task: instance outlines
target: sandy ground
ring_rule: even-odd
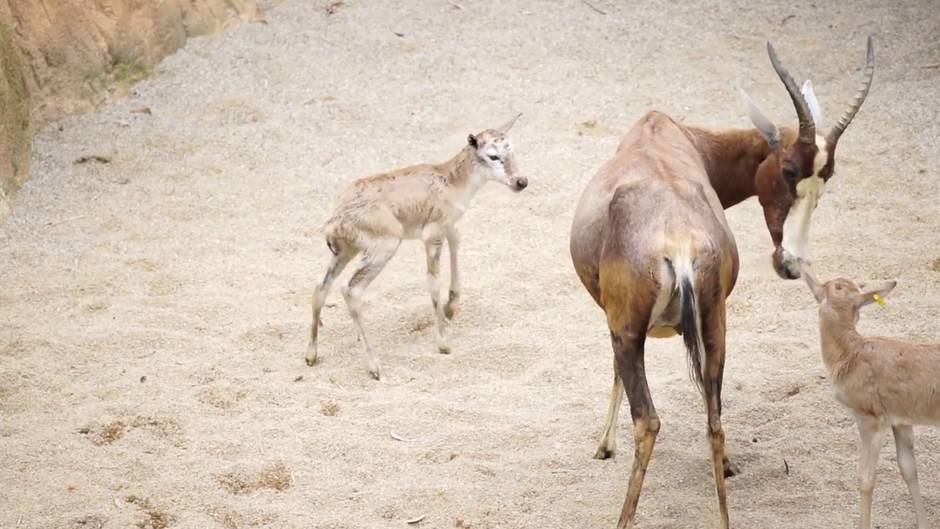
[[[889,305],[864,312],[864,332],[940,340],[940,225],[937,159],[940,16],[929,0],[893,7],[858,1],[758,6],[743,2],[647,2],[633,6],[593,0],[604,16],[581,2],[459,2],[349,2],[329,17],[322,2],[292,0],[269,10],[266,24],[246,24],[215,38],[194,39],[126,98],[91,114],[50,124],[36,136],[35,172],[0,235],[0,528],[174,527],[395,528],[425,514],[421,527],[521,528],[614,528],[624,495],[633,450],[628,410],[622,409],[618,459],[591,460],[609,394],[611,355],[604,319],[574,275],[566,247],[573,204],[589,176],[613,151],[620,135],[646,110],[654,107],[703,125],[747,126],[732,87],[739,80],[780,123],[796,123],[787,98],[765,56],[764,41],[771,37],[797,77],[811,76],[829,116],[838,117],[857,84],[866,34],[876,34],[877,74],[870,98],[839,146],[836,175],[815,215],[813,242],[819,275],[900,279]],[[856,432],[849,414],[834,403],[819,355],[814,303],[803,283],[778,280],[769,267],[770,242],[755,198],[728,213],[742,254],[742,275],[730,301],[724,420],[729,446],[743,471],[727,485],[734,527],[851,527],[856,520]],[[529,190],[515,196],[496,184],[484,190],[462,222],[463,310],[450,329],[454,354],[438,355],[433,344],[420,243],[407,243],[366,295],[366,321],[387,377],[376,383],[366,373],[352,323],[335,290],[324,316],[320,365],[304,366],[310,295],[330,256],[318,231],[339,188],[356,176],[453,155],[469,133],[500,123],[519,110],[525,114],[513,131],[518,161],[531,176]],[[664,423],[640,505],[641,528],[699,528],[717,525],[702,406],[688,378],[681,341],[650,342],[646,358],[654,400]],[[879,527],[914,527],[913,513],[888,440],[880,464],[874,519]],[[916,433],[922,489],[934,524],[940,523],[940,431],[923,428]],[[89,154],[108,157],[111,163],[73,163]]]

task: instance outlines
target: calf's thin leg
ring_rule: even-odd
[[[869,416],[856,415],[856,418],[860,433],[861,442],[860,447],[859,472],[860,510],[859,529],[871,529],[871,511],[873,491],[875,483],[875,474],[879,453],[884,439],[885,431],[883,427],[877,419]]]
[[[339,254],[333,256],[323,280],[316,288],[312,300],[312,320],[310,340],[305,358],[306,364],[312,366],[316,363],[318,356],[317,341],[320,322],[320,314],[333,282],[338,277],[349,262],[358,252],[342,249]]]
[[[611,458],[615,455],[616,445],[616,427],[620,408],[625,390],[617,368],[617,361],[615,356],[613,370],[613,383],[609,399],[607,414],[604,428],[600,437],[594,459],[606,459]]]
[[[373,352],[366,336],[361,317],[363,292],[378,275],[395,253],[400,243],[400,239],[385,239],[374,243],[364,251],[362,259],[347,285],[343,287],[342,292],[350,314],[358,330],[359,336],[363,344],[363,349],[367,362],[369,371],[376,380],[380,379],[380,366],[379,359]]]
[[[444,309],[444,313],[447,319],[452,319],[459,310],[459,302],[461,289],[460,284],[458,266],[458,259],[457,255],[459,243],[459,235],[455,228],[451,227],[444,232],[448,243],[450,267],[450,284],[448,301]]]
[[[913,431],[911,425],[901,425],[892,427],[896,444],[898,464],[902,475],[909,489],[914,507],[918,526],[919,529],[928,529],[927,516],[920,491],[913,448]]]
[[[446,342],[444,335],[444,327],[446,323],[444,309],[440,302],[440,284],[439,277],[440,261],[443,243],[440,231],[433,228],[426,228],[422,235],[425,244],[427,261],[427,286],[431,299],[435,320],[435,337],[437,346],[440,353],[447,354],[451,352],[450,347]]]
[[[644,354],[645,332],[612,332],[611,338],[619,373],[627,396],[634,425],[635,453],[626,497],[618,524],[618,529],[626,529],[635,527],[634,520],[640,494],[658,432],[660,428],[660,422],[651,398],[645,372]],[[645,324],[639,328],[645,330]]]

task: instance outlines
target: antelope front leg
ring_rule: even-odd
[[[435,337],[439,353],[448,354],[452,351],[444,338],[444,327],[446,323],[444,309],[440,303],[440,291],[439,270],[443,241],[439,230],[431,228],[426,228],[422,236],[425,242],[427,262],[427,285],[431,300],[435,318]]]
[[[872,417],[858,415],[856,418],[861,437],[859,468],[860,514],[859,529],[871,529],[871,507],[877,462],[885,432],[878,420]]]
[[[459,236],[455,227],[448,228],[445,234],[448,242],[450,266],[450,270],[451,276],[448,301],[444,309],[444,313],[447,319],[451,319],[455,316],[459,309],[460,285],[458,267],[458,259],[457,255],[459,243]]]
[[[613,366],[614,378],[609,400],[607,415],[604,429],[600,437],[594,458],[603,460],[614,457],[616,446],[616,429],[620,406],[625,392],[623,383],[618,372],[615,357]]]
[[[893,426],[893,431],[896,443],[898,464],[902,475],[909,489],[914,507],[917,521],[918,529],[928,529],[927,516],[920,491],[917,476],[916,463],[913,450],[913,433],[911,425]]]

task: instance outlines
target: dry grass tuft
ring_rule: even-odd
[[[91,438],[91,442],[96,446],[109,445],[123,437],[126,427],[125,423],[121,420],[117,420],[100,427]],[[89,429],[85,431],[91,432],[91,430]]]
[[[71,529],[103,529],[107,520],[106,518],[96,515],[88,515],[74,519],[68,527]]]
[[[227,491],[233,494],[249,494],[262,489],[268,489],[278,492],[286,490],[291,484],[291,474],[288,468],[282,462],[264,467],[260,472],[252,473],[241,471],[230,472],[217,476],[217,482]]]
[[[109,445],[119,440],[131,429],[143,428],[148,430],[158,437],[162,438],[179,440],[182,435],[182,430],[177,420],[169,417],[151,416],[136,416],[131,418],[118,419],[97,427],[91,426],[86,426],[79,429],[79,433],[90,436],[91,442],[97,446]]]
[[[221,410],[228,410],[232,409],[248,395],[247,391],[243,390],[229,390],[217,388],[208,388],[201,393],[199,397],[200,401]]]
[[[249,514],[242,513],[223,506],[218,506],[207,511],[207,514],[217,522],[225,529],[240,529],[248,527],[269,526],[278,520],[275,515],[259,513]]]
[[[151,502],[147,499],[132,495],[125,499],[126,502],[134,505],[143,512],[146,517],[135,524],[139,529],[166,529],[176,522],[176,518],[170,514],[153,506]]]
[[[333,401],[325,401],[321,403],[321,414],[332,417],[338,415],[340,410],[340,406],[337,402]]]

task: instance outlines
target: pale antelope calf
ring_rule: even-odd
[[[880,302],[897,284],[893,280],[870,286],[859,285],[849,279],[837,278],[820,285],[808,265],[802,264],[802,273],[819,304],[819,319],[822,356],[834,387],[836,399],[851,410],[855,415],[861,438],[859,470],[859,487],[861,499],[860,529],[871,528],[871,504],[878,456],[887,428],[891,426],[895,438],[899,468],[911,494],[919,529],[928,529],[927,517],[919,489],[913,447],[912,425],[921,424],[940,426],[940,343],[910,343],[887,338],[864,337],[856,329],[860,308],[873,302]]]
[[[403,239],[421,239],[426,247],[427,269],[427,285],[435,315],[435,335],[439,353],[450,353],[450,348],[444,336],[445,320],[453,317],[458,307],[460,288],[457,259],[458,237],[455,224],[462,216],[476,192],[488,181],[496,181],[517,192],[527,188],[528,179],[520,174],[514,160],[513,147],[506,134],[519,115],[500,127],[469,135],[467,144],[456,156],[444,163],[416,165],[355,180],[340,198],[337,208],[325,225],[324,234],[333,257],[323,281],[315,290],[310,341],[305,362],[312,367],[317,361],[317,338],[321,310],[333,282],[352,258],[361,253],[361,260],[342,293],[361,340],[370,372],[377,381],[380,377],[380,364],[367,339],[362,320],[362,297],[364,291],[394,255]],[[448,302],[443,307],[440,302],[439,266],[444,238],[448,241],[451,276]]]

